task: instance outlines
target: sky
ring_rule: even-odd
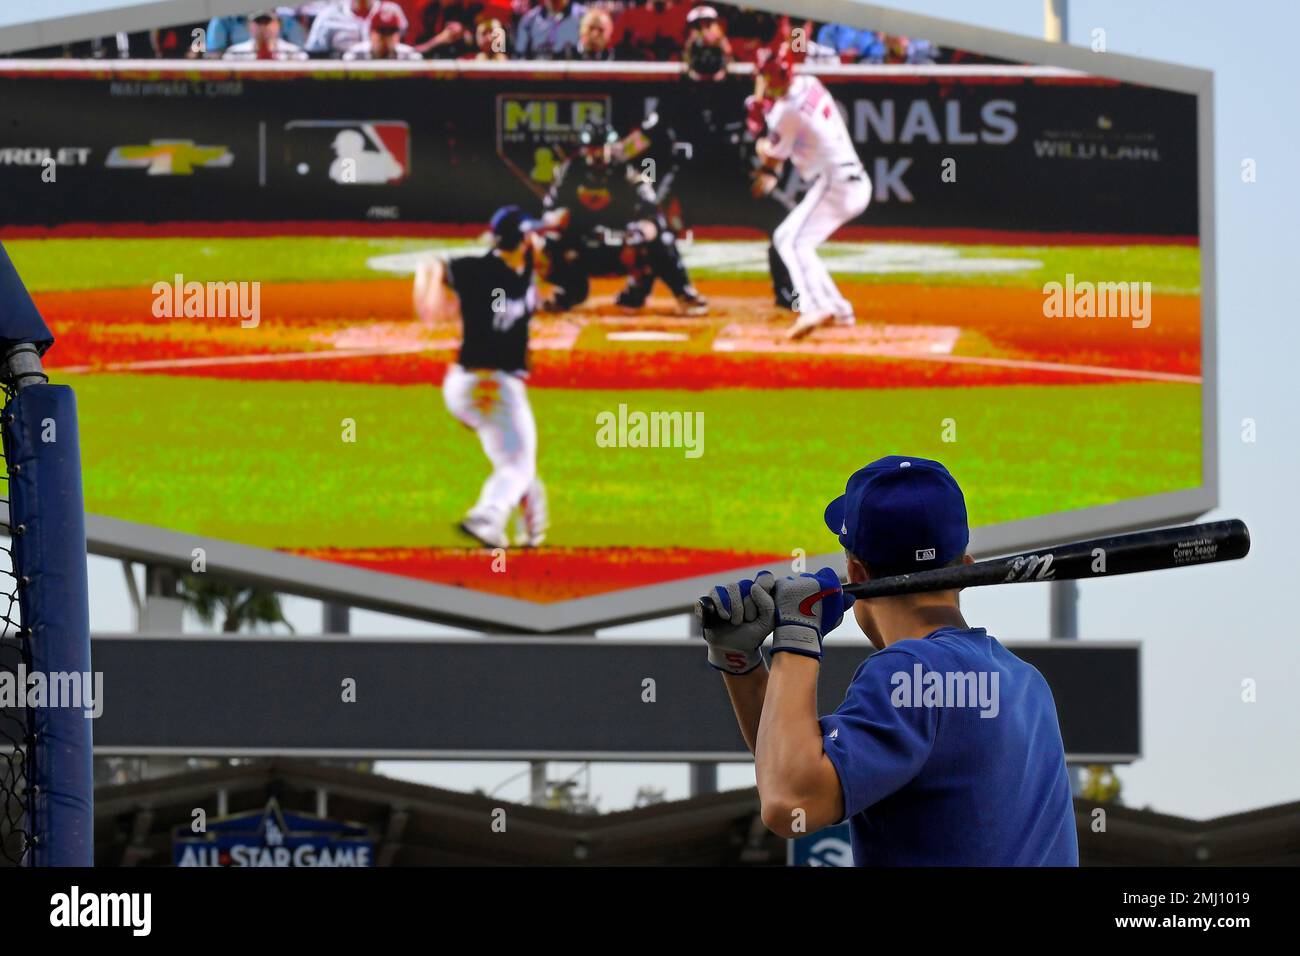
[[[123,0],[40,0],[35,4],[7,4],[0,11],[0,26],[30,22],[64,16],[117,9],[129,5]]]
[[[1213,70],[1215,77],[1215,181],[1218,251],[1220,507],[1205,520],[1239,516],[1251,527],[1253,548],[1247,561],[1082,583],[1079,628],[1084,640],[1141,640],[1144,758],[1119,770],[1125,804],[1198,819],[1300,800],[1300,638],[1288,595],[1297,588],[1295,554],[1300,511],[1294,503],[1300,464],[1294,360],[1300,352],[1296,311],[1285,278],[1295,274],[1300,202],[1296,168],[1300,135],[1295,99],[1294,38],[1300,34],[1300,5],[1284,0],[1248,0],[1230,5],[1203,0],[1071,0],[1067,39],[1087,46],[1096,28],[1104,29],[1108,50]],[[963,598],[967,619],[1006,641],[1046,638],[1049,601],[1045,585],[970,590]],[[912,0],[883,6],[1041,38],[1043,0]],[[523,802],[528,791],[524,764],[385,762],[380,772],[455,789],[481,788]],[[662,789],[670,799],[688,795],[688,768],[679,764],[602,764],[592,767],[592,789],[601,810],[630,806],[640,785]],[[119,563],[91,557],[91,627],[97,631],[132,630],[136,625]],[[465,632],[354,610],[351,628],[356,635],[452,634]],[[679,616],[600,633],[623,636],[686,637],[687,618]],[[290,596],[285,607],[299,634],[320,630],[320,603]],[[752,764],[723,766],[719,781],[723,788],[753,786]],[[1246,158],[1256,162],[1257,182],[1243,183],[1238,171]],[[1243,420],[1255,420],[1255,442],[1242,441]],[[579,765],[556,764],[550,777],[569,777]],[[1243,702],[1243,681],[1255,682],[1256,701]],[[837,637],[857,630],[848,624],[827,640],[831,654]]]
[[[69,16],[120,10],[144,5],[136,0],[35,0],[29,3],[6,3],[0,6],[0,27],[36,22]],[[239,9],[256,6],[234,0],[198,0],[191,0],[184,4],[185,14],[180,20],[189,20],[191,10],[203,10],[223,8]]]

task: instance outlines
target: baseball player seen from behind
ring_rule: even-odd
[[[1070,786],[1053,696],[1042,674],[1010,652],[984,629],[966,624],[956,590],[851,601],[831,567],[816,573],[777,578],[770,573],[715,588],[710,596],[726,622],[705,630],[709,663],[721,671],[744,738],[753,753],[764,824],[790,839],[848,819],[855,865],[1078,866],[1078,848]],[[825,522],[844,548],[850,582],[970,562],[965,501],[955,480],[939,462],[890,455],[857,471],[825,511]],[[829,716],[818,717],[816,694],[824,637],[838,627],[848,606],[877,651],[859,665],[842,704]],[[772,634],[770,673],[759,649]]]
[[[751,114],[763,113],[765,132],[754,145],[759,159],[774,173],[788,159],[809,186],[804,197],[777,228],[773,238],[775,249],[788,269],[797,298],[796,320],[787,332],[788,339],[800,339],[826,324],[852,325],[855,321],[853,306],[839,291],[816,249],[843,224],[861,214],[869,204],[872,188],[842,117],[828,90],[815,76],[793,74],[793,63],[788,44],[758,50],[754,95],[747,101]],[[762,177],[766,190],[775,186],[775,176]]]
[[[506,526],[517,506],[521,511],[516,544],[534,548],[542,543],[548,526],[546,491],[537,473],[537,430],[525,387],[529,325],[537,300],[533,270],[534,254],[540,242],[534,231],[539,225],[516,206],[504,206],[491,219],[492,247],[482,255],[428,260],[418,268],[413,289],[416,312],[427,326],[459,316],[464,331],[457,361],[447,368],[442,386],[445,405],[456,419],[476,432],[492,468],[477,501],[458,525],[461,530],[488,548],[509,547]]]

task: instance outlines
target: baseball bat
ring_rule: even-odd
[[[1239,559],[1250,551],[1249,528],[1240,519],[1229,520],[1143,531],[1057,545],[1050,548],[949,567],[846,584],[843,591],[857,598],[870,598],[993,585],[1107,577]],[[696,601],[696,612],[706,628],[721,621],[712,597],[707,595]]]

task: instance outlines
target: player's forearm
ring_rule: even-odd
[[[810,832],[835,821],[833,808],[825,806],[822,766],[825,759],[816,707],[816,688],[820,663],[816,659],[793,653],[774,654],[758,732],[755,752],[756,776],[765,823],[777,833],[785,833],[801,824]]]
[[[430,325],[447,320],[455,311],[454,293],[445,285],[446,271],[444,264],[439,259],[432,259],[418,266],[413,287],[413,304],[417,315],[424,324]]]
[[[724,682],[744,740],[751,752],[756,752],[758,734],[768,680],[768,671],[766,665],[760,664],[757,668],[744,675],[723,674]]]

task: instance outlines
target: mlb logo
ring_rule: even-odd
[[[926,549],[920,549],[915,552],[915,559],[918,561],[931,561],[936,559],[936,550],[933,548],[928,548]]]
[[[284,159],[286,168],[301,177],[325,177],[340,185],[385,186],[398,185],[407,180],[411,167],[409,126],[405,121],[327,120],[292,120],[284,126]]]

